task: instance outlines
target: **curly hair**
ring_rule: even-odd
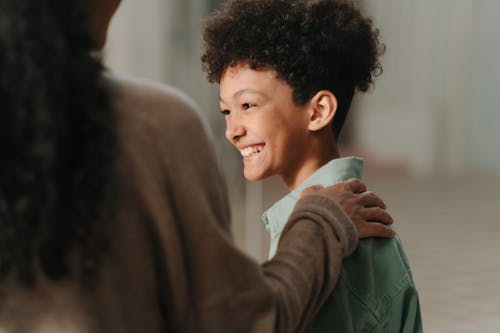
[[[367,91],[376,77],[383,72],[379,59],[384,51],[384,46],[379,40],[379,31],[373,27],[372,20],[363,15],[357,5],[347,0],[229,0],[221,10],[217,11],[206,20],[203,33],[204,41],[204,51],[201,60],[210,82],[219,82],[226,68],[241,63],[246,63],[253,69],[272,69],[276,71],[278,78],[282,79],[292,88],[294,102],[298,105],[303,105],[322,89],[330,90],[337,98],[339,105],[332,126],[335,137],[339,136],[356,88],[363,92]]]
[[[102,79],[102,64],[90,55],[92,41],[87,28],[86,13],[82,2],[62,0],[2,0],[0,7],[0,244],[0,280],[12,276],[26,285],[33,285],[40,271],[51,279],[57,279],[70,275],[76,270],[86,277],[94,277],[104,246],[102,235],[94,230],[101,219],[102,206],[112,186],[115,146],[114,115],[110,108],[109,93]],[[70,264],[69,257],[78,252],[76,265]]]

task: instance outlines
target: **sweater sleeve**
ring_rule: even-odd
[[[277,313],[276,332],[294,332],[301,331],[314,316],[335,287],[340,271],[342,257],[351,254],[357,245],[357,233],[350,220],[335,202],[325,197],[318,195],[311,195],[305,197],[298,202],[282,234],[276,255],[268,262],[263,265],[264,272],[277,298]]]

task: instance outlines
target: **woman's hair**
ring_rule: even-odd
[[[363,15],[358,7],[351,0],[229,0],[225,6],[207,19],[204,29],[204,53],[202,57],[203,68],[207,73],[210,82],[219,82],[225,69],[240,63],[246,63],[253,69],[274,69],[279,77],[293,88],[293,96],[295,104],[302,105],[308,101],[320,90],[330,90],[338,99],[339,107],[333,121],[333,131],[337,138],[342,127],[356,88],[361,91],[367,91],[374,80],[382,71],[379,56],[384,52],[384,47],[379,40],[379,33],[372,25],[372,21]]]
[[[77,272],[86,277],[94,277],[103,248],[102,234],[95,232],[97,223],[103,223],[101,217],[102,205],[111,187],[115,149],[114,117],[106,88],[101,78],[102,66],[90,53],[92,41],[88,33],[86,15],[82,1],[74,0],[1,0],[0,5],[0,272],[1,280],[11,276],[27,285],[33,285],[41,272],[53,280]],[[69,262],[70,256],[77,259],[75,264]]]

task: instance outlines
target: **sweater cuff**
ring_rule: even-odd
[[[295,220],[303,218],[307,219],[311,219],[311,213],[328,222],[331,227],[332,227],[336,237],[340,241],[344,258],[352,254],[356,248],[358,243],[358,233],[353,223],[336,201],[329,198],[329,197],[319,194],[311,194],[303,197],[298,201],[291,215],[289,220]]]

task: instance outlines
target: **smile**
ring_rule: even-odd
[[[241,155],[244,157],[256,156],[257,155],[263,150],[264,146],[264,144],[258,144],[260,145],[255,145],[247,147],[241,150],[240,151]]]

